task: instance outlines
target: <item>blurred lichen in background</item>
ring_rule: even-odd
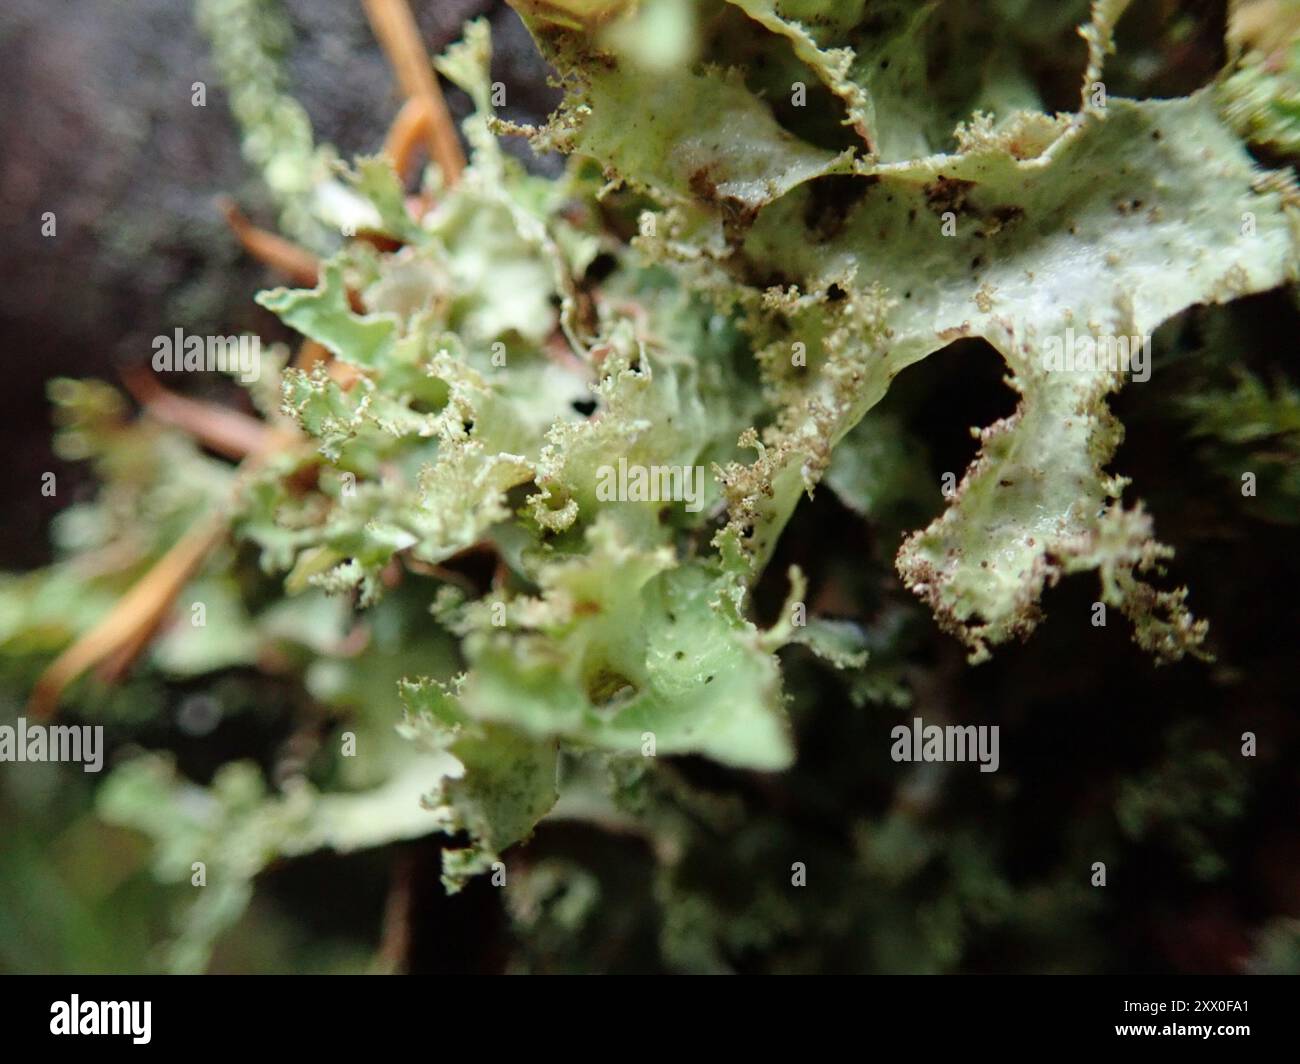
[[[255,297],[285,328],[260,349],[260,375],[226,405],[135,366],[122,371],[129,395],[95,381],[52,381],[59,456],[91,466],[98,492],[56,506],[53,565],[0,582],[0,675],[12,714],[103,724],[113,765],[103,782],[48,766],[3,766],[1,879],[22,902],[0,927],[0,956],[10,969],[989,971],[1262,970],[1293,968],[1300,864],[1290,628],[1298,569],[1286,538],[1297,517],[1295,369],[1280,339],[1295,330],[1296,201],[1289,110],[1296,5],[1045,3],[518,0],[515,6],[565,93],[545,124],[509,111],[512,83],[497,76],[488,22],[474,19],[432,65],[405,0],[362,4],[404,101],[365,154],[344,165],[291,93],[292,18],[272,0],[201,0],[196,8],[278,236],[229,205],[232,238],[291,283]],[[891,761],[889,730],[913,719],[1001,726],[1001,769]],[[1048,360],[1053,340],[1074,335],[1152,337],[1150,378],[1097,362],[1063,371]],[[628,489],[627,470],[701,471],[698,499]],[[501,145],[523,140],[568,162],[527,166]],[[463,95],[465,157],[451,127],[442,87]]]

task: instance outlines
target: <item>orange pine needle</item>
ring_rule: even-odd
[[[34,685],[27,710],[36,718],[47,718],[52,715],[61,696],[68,686],[89,669],[104,662],[112,663],[120,672],[146,643],[171,608],[176,597],[205,558],[226,533],[225,516],[213,515],[201,520],[176,542],[101,620],[63,652],[44,672]]]
[[[275,448],[283,435],[263,422],[240,412],[219,405],[182,396],[164,387],[146,370],[136,367],[121,371],[127,388],[149,416],[165,424],[182,430],[213,450],[227,457],[237,459]]]
[[[411,97],[403,104],[392,124],[385,140],[384,153],[391,161],[400,178],[410,169],[417,143],[429,137],[432,118],[425,99],[420,97]]]
[[[347,391],[352,387],[360,376],[359,371],[353,366],[347,363],[333,360],[328,365],[327,370],[330,376],[339,386],[342,390]]]
[[[315,255],[281,236],[255,226],[228,197],[221,197],[219,203],[228,224],[246,250],[260,261],[284,273],[297,283],[309,287],[317,285],[321,265]]]
[[[376,37],[387,54],[403,93],[412,101],[419,101],[425,113],[425,134],[431,158],[437,163],[448,186],[456,185],[465,166],[465,160],[451,119],[407,0],[363,0],[366,13]]]
[[[82,674],[95,667],[101,679],[109,683],[124,673],[149,643],[186,584],[228,531],[228,516],[218,512],[201,519],[148,570],[97,624],[73,642],[39,677],[30,696],[28,710],[36,719],[52,716],[64,691]],[[128,385],[151,416],[189,432],[217,450],[242,459],[240,469],[246,474],[258,468],[279,446],[293,442],[295,434],[268,426],[243,414],[187,398],[168,391],[144,371],[125,373]]]
[[[316,363],[328,361],[331,357],[330,351],[318,342],[310,339],[304,339],[297,351],[293,360],[293,366],[308,373]]]
[[[313,340],[305,339],[299,349],[294,360],[295,368],[310,373],[317,364],[323,364],[329,376],[345,390],[349,389],[359,376],[358,371],[350,364],[338,361],[327,348]]]
[[[286,239],[252,224],[249,220],[228,197],[221,197],[219,201],[228,223],[241,243],[254,257],[286,274],[296,283],[306,287],[314,287],[319,283],[320,261],[315,255]],[[364,313],[364,306],[358,293],[349,287],[348,296],[351,309],[358,314]]]
[[[327,348],[315,341],[306,338],[299,349],[294,360],[294,367],[310,374],[316,364],[324,365],[326,372],[344,391],[349,390],[360,375],[357,369],[348,363],[337,360]],[[354,309],[360,308],[354,305]]]

